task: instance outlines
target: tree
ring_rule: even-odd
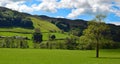
[[[49,38],[49,40],[55,40],[56,36],[54,35],[50,35]]]
[[[33,42],[36,43],[40,43],[44,40],[42,38],[43,36],[39,28],[36,28],[34,33],[33,34]]]
[[[83,50],[91,50],[95,49],[95,44],[92,39],[91,39],[87,36],[83,35],[85,36],[81,36],[79,40],[79,44],[78,47],[77,45],[78,49]]]
[[[96,28],[95,32],[96,30],[96,35],[95,33],[96,37],[95,36],[96,40],[96,56],[98,59],[99,55],[99,39],[101,39],[102,35],[103,37],[105,36],[103,35],[102,34],[102,32],[105,32],[108,28],[105,24],[101,25],[103,24],[100,24],[99,23],[101,23],[101,21],[107,16],[100,14],[98,15],[96,15],[96,21],[98,21],[97,25],[98,23],[98,27],[99,28]],[[104,27],[105,27],[105,28],[104,29]]]
[[[77,38],[75,37],[69,37],[71,38],[67,38],[65,39],[66,47],[67,49],[72,50],[76,49],[77,44],[78,46],[77,42]]]
[[[101,21],[106,17],[103,15],[97,15],[95,19],[95,20],[88,22],[88,28],[84,30],[83,35],[84,36],[88,38],[89,40],[90,38],[92,42],[96,43],[96,56],[98,59],[99,55],[99,52],[100,42],[102,42],[102,40],[107,39],[107,35],[109,32],[109,27],[103,22]]]

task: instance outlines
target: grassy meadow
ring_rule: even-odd
[[[95,58],[95,50],[57,50],[41,49],[20,49],[0,48],[0,64],[120,64],[120,49],[106,50],[100,50],[100,58]]]
[[[36,28],[40,28],[41,32],[49,32],[51,30],[60,31],[60,29],[58,27],[51,23],[47,21],[40,19],[36,19],[38,18],[31,17],[32,23],[33,21],[33,26]]]
[[[9,32],[0,32],[0,36],[17,36],[28,37],[30,40],[32,38],[32,34],[27,34],[21,33]],[[51,35],[54,34],[56,37],[56,39],[65,39],[65,38],[70,36],[68,34],[56,33],[48,33],[50,32],[46,33],[42,33],[43,35],[43,40],[48,40],[48,36],[51,34]]]

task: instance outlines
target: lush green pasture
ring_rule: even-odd
[[[32,34],[28,34],[20,33],[8,32],[0,32],[0,36],[17,36],[28,37],[30,40],[32,36]]]
[[[27,29],[14,27],[15,28],[0,28],[0,31],[7,32],[15,32],[28,33],[33,33],[35,31],[31,29]]]
[[[51,30],[60,31],[60,29],[58,27],[51,23],[45,20],[39,19],[32,17],[30,17],[32,21],[35,28],[40,28],[41,32],[49,32]]]
[[[32,38],[32,34],[28,34],[20,33],[8,32],[0,32],[0,36],[19,36],[28,37],[30,40]],[[50,34],[53,35],[54,34],[56,37],[56,39],[66,39],[64,38],[69,37],[69,35],[60,33],[41,33],[43,34],[43,40],[48,40],[48,38]]]
[[[54,50],[38,49],[6,49],[0,48],[0,64],[120,64],[120,49],[112,50],[101,50],[100,53],[100,58],[95,58],[95,50]]]

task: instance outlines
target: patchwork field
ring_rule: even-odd
[[[54,34],[56,37],[56,39],[65,39],[65,38],[70,36],[68,34],[56,33],[52,33],[48,32],[50,33],[42,33],[43,35],[43,40],[48,40],[48,36],[51,34],[52,36]],[[0,36],[19,36],[28,37],[30,40],[32,38],[32,34],[28,34],[20,33],[8,32],[0,32]]]
[[[14,49],[0,48],[0,64],[120,64],[120,49],[110,50],[111,49],[107,50],[100,50],[100,58],[95,58],[95,50],[55,50],[39,49]]]
[[[33,47],[32,34],[26,34],[19,32],[21,33],[9,32],[0,32],[0,36],[7,36],[5,37],[10,36],[18,36],[27,37],[31,40],[28,40],[28,44],[30,48],[34,48]],[[69,37],[69,35],[67,34],[57,33],[49,33],[45,32],[47,33],[42,33],[43,35],[43,42],[45,42],[50,38],[48,38],[50,34],[53,35],[54,34],[56,37],[56,41],[55,39],[56,43],[59,39],[59,41],[63,41],[65,38]],[[61,40],[62,38],[63,40]]]

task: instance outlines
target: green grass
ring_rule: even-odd
[[[49,32],[51,30],[60,31],[60,29],[58,27],[51,23],[45,20],[39,19],[32,17],[31,18],[31,19],[35,28],[40,28],[41,32]]]
[[[95,58],[95,50],[54,50],[38,49],[6,49],[0,48],[0,64],[120,64],[120,49],[108,50],[100,50],[100,58]]]
[[[57,36],[56,37],[56,39],[64,39],[70,36],[68,34],[56,33],[43,33],[43,40],[48,40],[49,34]]]
[[[20,33],[8,32],[0,32],[0,36],[17,36],[28,37],[30,40],[32,38],[32,34],[28,34]]]
[[[34,30],[30,29],[20,28],[15,27],[13,28],[0,28],[1,33],[2,31],[5,32],[15,32],[28,33],[33,33]]]
[[[28,34],[20,33],[8,32],[0,32],[0,36],[19,36],[28,37],[30,40],[32,38],[32,34]],[[49,34],[54,34],[56,37],[56,39],[66,39],[64,38],[69,37],[69,35],[60,33],[41,33],[43,34],[43,40],[48,40],[48,38]]]

